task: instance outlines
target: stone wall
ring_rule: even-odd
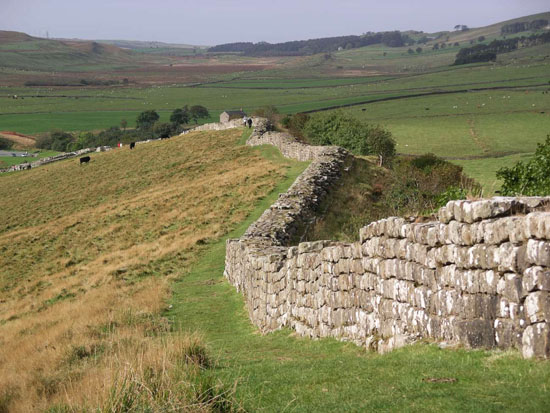
[[[413,223],[394,217],[375,222],[361,229],[358,242],[351,243],[321,241],[289,246],[290,241],[314,213],[322,198],[339,177],[346,153],[338,148],[307,147],[285,134],[267,132],[261,127],[250,137],[250,145],[273,144],[286,156],[301,160],[312,160],[311,164],[290,188],[247,231],[244,236],[227,242],[225,276],[244,295],[251,320],[263,333],[290,326],[301,335],[312,337],[332,337],[353,342],[382,352],[424,338],[473,347],[519,349],[525,357],[550,358],[550,208],[550,198],[497,198],[475,201],[452,201],[438,211],[438,220],[426,223]]]
[[[16,165],[13,165],[7,168],[0,169],[0,173],[10,172],[24,170],[41,166],[54,162],[60,161],[96,151],[96,150],[101,148],[101,152],[110,149],[110,147],[101,147],[99,148],[87,148],[73,152],[69,152],[63,153],[49,157],[42,158],[30,163],[24,163]]]

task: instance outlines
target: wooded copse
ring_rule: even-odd
[[[526,21],[527,22],[518,22],[504,25],[501,29],[501,33],[502,35],[519,33],[520,32],[532,30],[539,30],[549,25],[549,21],[545,19],[536,19],[530,22]]]
[[[280,56],[309,55],[336,51],[340,49],[352,49],[377,44],[383,44],[389,47],[400,47],[406,45],[411,45],[415,43],[409,36],[398,31],[388,31],[390,32],[367,33],[360,36],[355,35],[314,39],[271,44],[266,42],[260,42],[256,43],[248,42],[229,43],[212,47],[207,51],[212,53],[221,52],[233,52],[241,53],[248,56]]]
[[[488,44],[480,44],[470,47],[460,49],[460,50],[457,54],[454,64],[457,65],[480,62],[496,61],[497,54],[502,53],[510,52],[523,47],[530,47],[550,42],[550,31],[542,34],[525,37],[525,36],[510,39],[498,40],[494,40]]]

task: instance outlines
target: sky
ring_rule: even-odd
[[[0,0],[0,30],[14,30],[41,37],[94,39],[114,39],[158,41],[199,45],[212,45],[240,41],[260,41],[277,42],[354,34],[358,35],[370,31],[407,30],[411,29],[429,32],[452,30],[455,25],[460,24],[477,27],[536,13],[550,11],[550,0],[463,0],[450,2],[443,0],[241,0],[58,0]]]

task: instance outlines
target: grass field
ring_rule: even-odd
[[[157,364],[181,347],[191,347],[195,336],[169,335],[170,325],[159,313],[166,305],[172,281],[185,275],[202,251],[245,219],[257,202],[279,184],[290,166],[288,162],[263,158],[257,150],[235,145],[241,138],[241,129],[218,133],[198,133],[137,146],[135,150],[117,150],[93,155],[90,164],[80,167],[77,160],[67,160],[27,171],[0,176],[0,382],[0,411],[37,411],[56,404],[76,406],[107,406],[122,379],[132,379],[134,370],[139,370],[140,356]],[[179,393],[177,386],[169,390]]]
[[[0,156],[0,168],[3,168],[28,162],[33,162],[38,159],[46,157],[53,156],[59,153],[55,151],[44,150],[39,153],[37,157],[14,157],[10,156],[8,157]]]

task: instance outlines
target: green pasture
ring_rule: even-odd
[[[186,104],[200,104],[206,106],[215,116],[224,110],[242,108],[250,112],[263,105],[276,105],[282,113],[293,113],[412,95],[487,87],[533,86],[549,82],[547,63],[540,62],[526,67],[522,65],[488,65],[451,68],[433,73],[389,78],[372,77],[350,78],[302,78],[294,80],[258,79],[237,79],[219,84],[211,83],[201,87],[188,87],[184,85],[147,87],[75,88],[28,87],[24,88],[0,88],[0,130],[16,130],[22,133],[37,133],[56,128],[75,130],[97,129],[117,124],[125,117],[131,124],[137,113],[149,109],[167,113]],[[448,113],[452,111],[447,103],[457,102],[461,105],[453,113],[476,113],[477,108],[472,106],[479,101],[476,94],[463,94],[463,102],[455,95],[433,96],[428,99],[434,99],[430,114]],[[533,110],[544,106],[544,102],[530,95],[520,99],[515,98],[506,104],[513,110],[527,110],[530,101],[539,104]],[[419,109],[407,99],[383,103],[398,108],[400,116]],[[495,96],[513,94],[519,96],[517,91],[490,91]],[[488,111],[494,101],[485,103],[484,111]],[[11,99],[14,93],[24,99]],[[369,104],[367,114],[371,113],[373,106]],[[387,115],[380,112],[378,118],[383,118]],[[550,95],[542,95],[543,88],[538,93],[546,98]],[[467,103],[470,95],[473,102]]]
[[[541,89],[522,91],[499,91],[468,93],[411,98],[395,101],[382,102],[345,109],[355,116],[367,122],[380,124],[388,128],[393,134],[398,144],[398,152],[403,153],[418,154],[432,152],[440,156],[451,158],[487,157],[506,154],[533,152],[537,143],[541,142],[550,132],[550,94],[542,93]]]
[[[37,157],[20,157],[4,156],[0,156],[0,168],[5,168],[10,166],[28,162],[31,163],[39,159],[46,157],[53,156],[60,152],[45,150],[39,152]]]
[[[522,153],[500,157],[463,160],[450,160],[454,163],[462,166],[466,174],[481,184],[483,188],[483,197],[489,197],[495,195],[498,190],[500,189],[501,183],[496,176],[496,172],[503,167],[510,167],[519,161],[526,162],[530,160],[532,156],[532,153]]]
[[[278,412],[335,412],[393,411],[424,412],[455,411],[484,412],[519,411],[543,411],[550,396],[547,384],[550,379],[547,363],[523,360],[517,352],[449,350],[441,350],[435,344],[423,343],[414,345],[381,356],[351,344],[329,339],[315,340],[299,337],[288,329],[262,335],[250,323],[242,296],[223,278],[225,243],[223,239],[210,245],[197,265],[187,274],[183,275],[173,287],[172,307],[167,314],[179,329],[186,331],[199,331],[216,361],[215,368],[205,372],[229,385],[235,384],[236,396],[247,411]],[[272,148],[259,148],[264,154],[288,164],[287,178],[267,197],[261,201],[255,210],[229,237],[238,237],[292,182],[305,165],[282,159]],[[427,378],[454,378],[456,383],[428,383]]]

